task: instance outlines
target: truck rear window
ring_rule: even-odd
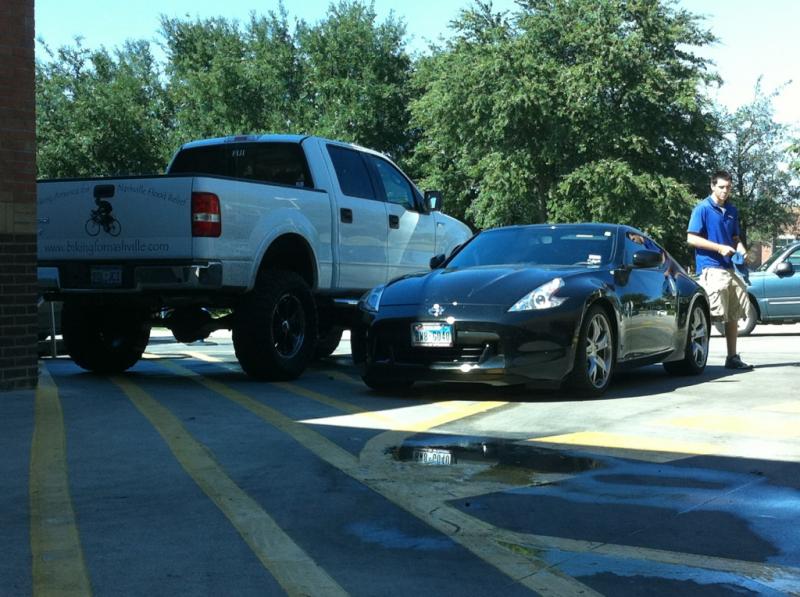
[[[169,170],[169,174],[204,174],[246,179],[269,183],[308,188],[313,188],[313,182],[301,147],[294,143],[228,143],[195,147],[182,150],[176,156]]]

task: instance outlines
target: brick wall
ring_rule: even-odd
[[[1,0],[0,5],[0,390],[34,387],[37,382],[36,229],[34,55],[34,0]]]

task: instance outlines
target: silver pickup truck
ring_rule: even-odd
[[[432,256],[449,252],[472,234],[466,225],[441,213],[441,196],[435,192],[421,193],[403,172],[383,155],[365,148],[315,137],[266,135],[230,137],[193,142],[180,147],[164,176],[39,181],[38,188],[38,250],[40,286],[46,299],[63,301],[62,332],[68,353],[82,368],[103,373],[124,371],[141,359],[154,321],[170,328],[178,341],[190,342],[204,338],[216,329],[232,329],[236,355],[245,373],[264,380],[291,379],[301,374],[313,357],[330,354],[351,322],[354,306],[363,292],[390,279],[428,268]]]

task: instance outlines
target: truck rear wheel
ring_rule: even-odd
[[[319,334],[317,341],[315,352],[315,358],[318,359],[324,358],[330,356],[340,344],[344,329],[338,326],[334,326]]]
[[[250,376],[265,380],[290,380],[296,378],[306,369],[314,354],[317,327],[315,302],[309,287],[300,276],[292,272],[276,270],[261,274],[254,289],[236,310],[233,331],[233,342],[236,356],[243,370]]]
[[[150,333],[149,313],[141,310],[132,311],[119,307],[109,307],[86,305],[69,301],[64,303],[61,316],[62,333],[66,351],[77,365],[89,371],[106,374],[122,372],[134,365],[141,357],[149,341]]]

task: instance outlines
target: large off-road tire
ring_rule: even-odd
[[[336,349],[341,341],[344,329],[334,325],[325,331],[321,331],[318,336],[314,355],[315,359],[320,359],[331,355]]]
[[[567,385],[578,394],[586,396],[599,396],[605,392],[611,380],[615,364],[615,349],[616,345],[614,331],[607,312],[601,306],[593,305],[585,314],[580,331],[573,369],[567,380]]]
[[[66,301],[63,306],[61,317],[61,327],[66,351],[76,364],[89,371],[106,374],[122,372],[135,364],[141,357],[149,341],[150,333],[150,314],[144,310],[132,310],[119,307],[106,307],[87,305]]]
[[[758,319],[757,310],[751,299],[748,304],[748,307],[745,318],[741,319],[737,322],[737,336],[741,337],[750,335],[756,326]],[[725,335],[725,324],[720,322],[714,324],[714,326],[719,333],[724,337]]]
[[[305,370],[314,355],[317,329],[317,315],[313,296],[306,282],[298,275],[289,271],[273,270],[260,274],[254,290],[247,296],[236,310],[233,329],[233,342],[236,356],[243,370],[249,375],[258,379],[274,381],[295,379]]]
[[[662,363],[665,369],[671,375],[697,375],[703,372],[706,366],[708,355],[710,332],[708,317],[705,311],[701,305],[695,304],[692,308],[688,321],[684,358],[680,360]]]

